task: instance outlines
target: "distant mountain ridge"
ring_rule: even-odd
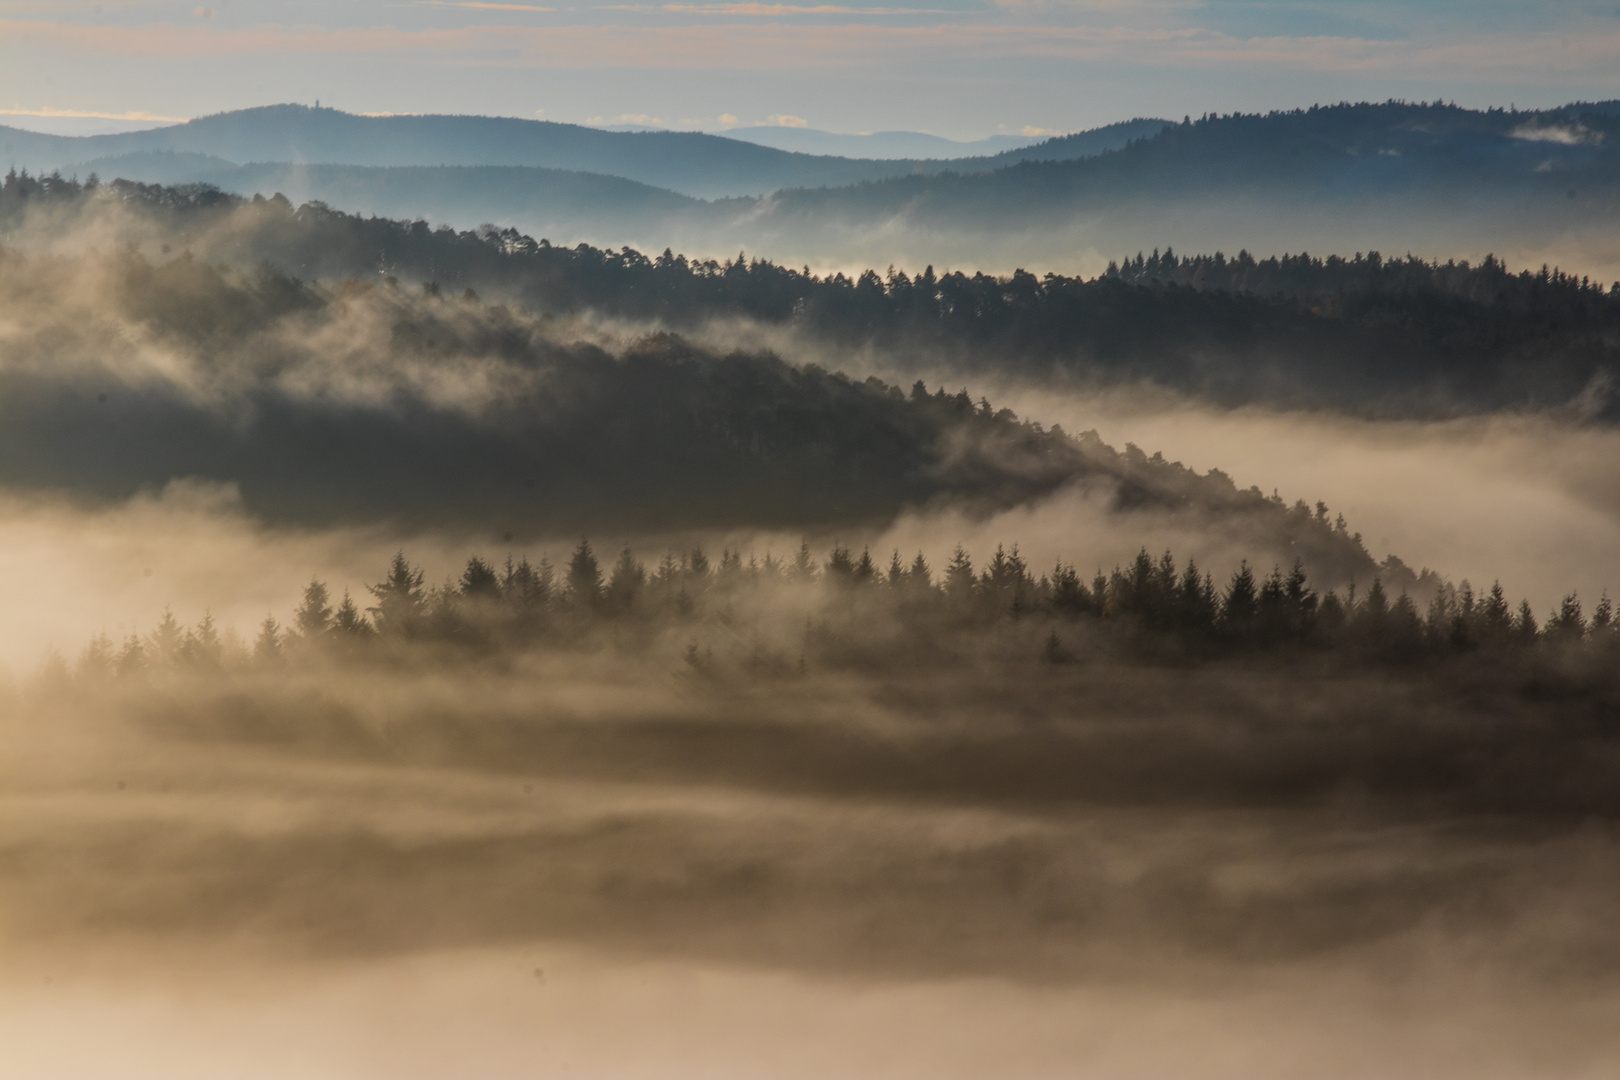
[[[158,151],[84,162],[80,172],[168,185],[203,183],[240,196],[280,193],[297,203],[314,201],[381,217],[443,221],[477,217],[477,224],[543,215],[547,232],[601,239],[601,223],[611,222],[616,235],[651,235],[675,219],[713,216],[714,204],[620,177],[566,170],[517,166],[370,166],[270,163],[239,165],[211,155]]]
[[[936,162],[956,170],[1003,166],[1021,160],[1059,160],[1092,155],[1120,148],[1135,139],[1151,137],[1171,122],[1157,119],[1134,119],[1064,136],[1033,137],[1001,135],[965,143],[918,132],[879,132],[867,135],[840,134],[803,128],[771,127],[740,128],[723,133],[727,137],[796,152],[838,155],[860,159],[919,160]]]
[[[476,116],[359,116],[328,108],[277,105],[216,114],[176,125],[143,131],[82,137],[47,135],[0,127],[0,163],[38,170],[77,166],[88,161],[159,152],[204,154],[237,164],[270,162],[378,167],[503,166],[546,168],[614,176],[700,198],[757,196],[781,189],[838,186],[938,170],[997,168],[1019,159],[1004,154],[946,162],[934,160],[871,160],[793,152],[738,139],[693,132],[657,131],[614,131],[546,121]],[[1134,121],[1093,132],[1090,141],[1066,143],[1049,154],[1093,153],[1122,144],[1143,127]]]
[[[1156,135],[1095,156],[1057,161],[1023,160],[998,169],[892,177],[834,190],[790,189],[750,204],[748,247],[801,261],[1018,266],[1075,266],[1066,253],[1088,247],[1105,255],[1122,247],[1175,247],[1229,252],[1244,248],[1412,251],[1482,255],[1491,250],[1542,250],[1538,259],[1566,259],[1558,250],[1589,252],[1592,271],[1620,277],[1620,112],[1615,103],[1575,104],[1533,113],[1391,102],[1326,106],[1260,115],[1209,116],[1165,127]]]
[[[1096,273],[1110,254],[1135,249],[1384,251],[1477,258],[1492,250],[1528,262],[1553,261],[1612,280],[1620,275],[1620,107],[1615,103],[1582,103],[1533,112],[1390,102],[1322,106],[1263,115],[1208,116],[1158,128],[1155,134],[1086,156],[1088,132],[991,157],[951,163],[902,163],[908,172],[853,183],[779,188],[764,196],[702,200],[619,173],[526,166],[356,166],[284,163],[233,165],[226,155],[148,152],[78,162],[77,173],[170,184],[202,181],[244,195],[282,193],[298,202],[321,201],[342,209],[468,229],[490,222],[563,243],[659,250],[669,246],[716,258],[744,249],[795,265],[975,266],[1004,273],[1019,267]],[[712,140],[728,150],[839,167],[891,168],[897,163],[807,157],[707,136],[683,135],[679,139]],[[657,140],[673,133],[626,135],[572,128],[571,138]],[[121,144],[76,139],[75,148]],[[685,145],[612,143],[613,148]]]
[[[729,129],[717,133],[726,137],[795,152],[835,155],[859,159],[930,159],[943,160],[992,155],[1044,141],[1043,137],[999,135],[976,140],[961,141],[918,131],[884,131],[860,134],[832,132],[805,127],[761,125]]]

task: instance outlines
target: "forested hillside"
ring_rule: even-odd
[[[919,380],[910,389],[789,364],[770,354],[711,351],[664,333],[619,346],[594,343],[586,331],[440,289],[350,280],[314,286],[264,268],[249,274],[215,268],[182,253],[156,266],[131,251],[69,259],[25,256],[0,249],[0,308],[12,327],[0,376],[0,484],[112,501],[180,479],[234,484],[249,512],[268,521],[317,525],[388,522],[410,528],[531,536],[587,528],[643,532],[689,528],[767,528],[883,524],[908,508],[952,506],[974,513],[1022,505],[1064,490],[1086,496],[1111,512],[1146,514],[1265,552],[1301,557],[1331,582],[1369,576],[1373,561],[1341,518],[1239,487],[1218,470],[1202,475],[1132,447],[1117,452],[1091,433],[1072,436]]]
[[[1617,417],[1608,389],[1620,373],[1620,289],[1546,268],[1512,271],[1499,260],[1431,262],[1366,253],[1345,257],[1180,256],[1167,252],[1124,259],[1096,278],[932,271],[818,275],[741,255],[725,262],[578,246],[564,249],[505,228],[458,232],[410,222],[363,218],[314,204],[295,209],[285,200],[243,201],[208,189],[108,185],[93,191],[67,180],[10,177],[0,189],[0,228],[20,229],[32,207],[37,221],[72,220],[88,207],[116,205],[160,226],[202,258],[248,268],[264,263],[302,279],[432,282],[449,294],[471,289],[543,314],[593,313],[689,332],[718,320],[742,319],[787,328],[841,348],[876,347],[902,364],[915,357],[963,373],[1052,375],[1103,384],[1143,380],[1232,404],[1248,402],[1327,407],[1378,415],[1433,416],[1487,409],[1575,405],[1585,416]]]
[[[1611,197],[1619,185],[1620,112],[1610,105],[1572,105],[1542,112],[1474,111],[1438,103],[1337,104],[1265,114],[1210,115],[1165,127],[1152,138],[1135,141],[1118,151],[1072,161],[1030,161],[1016,168],[974,174],[908,177],[865,183],[846,191],[796,191],[773,202],[777,214],[836,212],[856,217],[889,211],[902,204],[922,220],[965,211],[1007,222],[1048,213],[1173,196],[1281,192],[1292,198],[1322,200],[1321,207],[1445,193],[1550,193],[1562,197]]]

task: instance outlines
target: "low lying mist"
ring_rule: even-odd
[[[836,350],[788,329],[726,319],[690,334],[715,348],[769,349],[793,363],[837,364],[856,375],[872,375],[902,384],[920,378],[935,387],[970,386],[1019,414],[1072,430],[1095,430],[1109,445],[1142,447],[1198,471],[1216,469],[1285,500],[1322,500],[1352,523],[1377,561],[1394,554],[1414,567],[1430,567],[1456,584],[1465,579],[1482,588],[1499,579],[1510,594],[1527,596],[1540,611],[1573,589],[1590,603],[1620,590],[1620,433],[1611,425],[1590,420],[1578,407],[1472,415],[1434,421],[1367,419],[1324,410],[1294,411],[1259,407],[1225,408],[1153,385],[1088,385],[920,364],[917,359],[872,349]],[[1061,511],[1061,502],[1014,510],[993,521],[950,520],[943,531],[965,539],[1016,536],[1040,565],[1072,548],[1071,536],[1096,545],[1104,564],[1129,557],[1131,541],[1111,542],[1109,520]],[[1161,544],[1231,563],[1208,534],[1171,533]],[[893,536],[903,550],[934,526],[901,522]],[[638,326],[610,321],[601,324],[611,333],[632,334]]]
[[[714,600],[651,636],[606,631],[497,661],[425,644],[338,663],[296,651],[223,670],[162,665],[119,675],[48,671],[9,690],[0,724],[0,857],[8,1055],[51,1076],[117,1069],[121,1075],[209,1075],[253,1049],[244,1076],[315,1069],[340,1075],[618,1075],[628,1071],[880,1076],[1014,1074],[1425,1076],[1458,1069],[1498,1076],[1603,1075],[1620,1051],[1603,1017],[1617,997],[1614,697],[1528,686],[1500,662],[1437,668],[1340,667],[1280,656],[1192,665],[1118,656],[1066,628],[1072,659],[1042,652],[1039,627],[999,621],[978,650],[853,655],[750,668],[745,660],[760,615],[787,632],[803,626],[791,592],[767,610]],[[855,613],[835,631],[881,641],[881,621]],[[87,1022],[107,1039],[58,1041]]]
[[[1377,557],[1394,552],[1414,566],[1434,567],[1456,582],[1465,578],[1479,585],[1498,579],[1513,595],[1526,595],[1541,610],[1572,589],[1591,601],[1620,590],[1620,431],[1554,413],[1476,417],[1440,422],[1363,421],[1319,413],[1275,413],[1257,409],[1222,411],[1160,393],[1099,392],[1075,394],[1047,389],[1003,387],[994,391],[1015,410],[1098,431],[1109,443],[1153,447],[1197,470],[1219,467],[1267,491],[1309,492],[1347,515]]]
[[[742,248],[827,273],[894,264],[915,273],[930,264],[1006,275],[1017,269],[1094,276],[1125,251],[1168,246],[1187,251],[1289,250],[1410,252],[1428,258],[1480,258],[1492,251],[1522,265],[1549,263],[1604,281],[1620,280],[1620,253],[1595,223],[1614,219],[1610,191],[1579,192],[1572,199],[1554,182],[1532,192],[1488,191],[1469,199],[1436,199],[1409,190],[1368,200],[1332,185],[1256,192],[1238,185],[1133,196],[1117,192],[1095,200],[1052,180],[1023,191],[984,191],[976,203],[952,189],[951,177],[908,197],[879,185],[833,190],[789,190],[754,198],[698,200],[613,177],[520,168],[394,168],[285,164],[237,166],[199,156],[154,154],[90,164],[110,178],[165,184],[209,183],[242,197],[283,195],[295,204],[317,201],[352,212],[469,230],[494,221],[568,248],[578,243],[656,251],[671,245],[693,257],[724,259]]]

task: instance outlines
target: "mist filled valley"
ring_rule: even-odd
[[[1394,104],[1098,129],[952,164],[716,148],[710,136],[616,141],[556,125],[481,128],[284,111],[284,145],[235,114],[90,146],[10,137],[49,167],[95,161],[101,176],[13,171],[0,186],[0,591],[0,1043],[15,1076],[1609,1076],[1620,1066],[1620,630],[1609,594],[1620,584],[1620,283],[1612,285],[1613,103],[1523,114]],[[1246,227],[1225,200],[1272,197],[1239,181],[1258,154],[1291,206],[1368,207],[1371,176],[1391,205],[1367,233],[1415,238],[1402,248]],[[434,213],[409,170],[574,169],[573,192],[523,218],[432,177],[469,218]],[[171,170],[259,145],[362,188],[248,190]],[[1120,214],[1079,248],[1023,243],[1053,210],[1028,191]],[[634,194],[633,231],[530,232],[572,198],[604,220]],[[1137,251],[1145,220],[1187,213],[1208,247]],[[1356,171],[1294,153],[1325,126],[1358,143]],[[756,232],[640,212],[655,180],[669,214],[737,212]],[[1410,228],[1465,173],[1474,185],[1459,211]],[[1176,157],[1228,169],[1204,202]],[[879,221],[899,198],[919,243]],[[742,235],[760,254],[709,255]],[[119,168],[144,153],[171,174]]]

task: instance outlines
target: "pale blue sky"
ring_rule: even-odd
[[[1136,116],[1267,109],[1346,99],[1456,99],[1460,104],[1533,106],[1620,96],[1620,0],[1529,3],[1500,0],[1427,0],[1423,3],[1287,0],[929,0],[623,3],[370,0],[206,0],[188,3],[55,0],[0,0],[0,114],[0,123],[36,126],[62,122],[14,114],[87,113],[181,118],[257,104],[316,101],[357,112],[468,112],[607,123],[634,120],[713,130],[734,123],[788,122],[841,131],[915,129],[964,138],[1025,129],[1068,131]]]

